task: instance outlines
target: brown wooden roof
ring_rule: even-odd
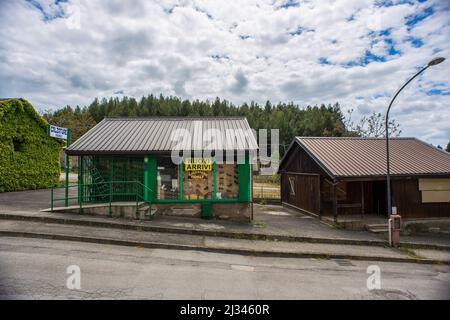
[[[333,178],[353,177],[373,177],[386,176],[386,143],[384,138],[325,137],[296,137],[281,162],[280,168],[283,168],[283,161],[292,148],[296,145],[301,147]],[[391,175],[396,176],[422,176],[433,175],[450,176],[450,154],[415,138],[390,138],[390,145]]]

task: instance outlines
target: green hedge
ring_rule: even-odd
[[[48,124],[35,110],[31,104],[27,101],[22,99],[6,99],[0,101],[0,192],[4,192],[31,189],[47,188],[58,184],[60,175],[60,154],[64,141],[49,137],[47,132]]]

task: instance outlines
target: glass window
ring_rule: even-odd
[[[213,176],[212,163],[211,159],[193,158],[195,159],[185,159],[184,168],[185,168],[184,175],[184,199],[194,200],[212,199],[213,191]]]
[[[216,183],[216,199],[238,199],[238,172],[236,164],[216,164],[216,176],[217,174]]]
[[[157,160],[157,199],[180,199],[179,188],[179,184],[178,165],[173,163],[170,157],[158,157]]]

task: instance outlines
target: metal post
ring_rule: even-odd
[[[184,164],[182,160],[180,160],[179,169],[180,183],[179,187],[180,193],[180,200],[183,200],[184,198]]]
[[[112,217],[112,188],[113,170],[113,159],[109,159],[108,163],[109,167],[109,183],[108,181],[109,187],[109,217]]]
[[[144,198],[145,201],[148,202],[150,197],[148,190],[149,178],[149,160],[148,156],[145,156],[144,159]]]
[[[337,223],[338,221],[337,205],[337,201],[336,188],[337,183],[334,181],[332,185],[332,207],[334,219],[334,223]]]
[[[389,109],[386,115],[386,152],[387,170],[387,174],[386,179],[387,179],[386,183],[387,197],[387,206],[388,220],[390,219],[392,207],[391,201],[391,197],[390,172],[390,159],[389,140],[388,121],[388,117]]]
[[[79,213],[82,214],[83,212],[82,203],[84,199],[83,195],[84,191],[84,157],[80,155],[79,160],[80,162],[78,168],[79,172],[78,183],[78,191],[79,209]]]
[[[109,217],[112,217],[112,184],[113,183],[109,182]]]
[[[388,220],[392,213],[391,185],[390,178],[390,160],[389,137],[389,113],[392,105],[394,101],[401,91],[415,78],[429,67],[433,65],[437,64],[443,61],[443,58],[438,58],[431,61],[428,65],[423,68],[407,81],[396,93],[390,102],[386,113],[385,120],[385,125],[386,147],[386,159],[387,168],[386,182],[387,202],[387,206]]]
[[[70,145],[70,130],[68,127],[67,132],[66,148],[65,157],[65,166],[66,170],[65,175],[65,207],[69,206],[68,205],[69,189],[69,157],[67,153],[67,149]]]
[[[139,199],[137,194],[135,194],[136,205],[135,216],[136,220],[140,220],[140,212],[138,206],[138,201]]]
[[[216,161],[214,158],[213,163],[213,197],[212,197],[214,202],[216,199],[216,170],[217,172],[216,167]]]
[[[254,199],[253,180],[253,167],[251,164],[251,211],[250,222],[253,221],[254,217]]]
[[[392,105],[394,101],[401,91],[415,78],[431,66],[439,64],[446,59],[442,57],[439,57],[432,60],[424,67],[406,82],[396,93],[390,102],[386,114],[385,118],[386,148],[386,158],[387,168],[386,182],[387,202],[388,224],[388,228],[390,228],[390,220],[392,213],[391,185],[390,180],[390,168],[389,137],[389,133],[388,129],[389,125],[389,113]],[[391,238],[390,241],[390,246],[391,244]]]

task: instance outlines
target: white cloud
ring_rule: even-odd
[[[239,103],[246,101],[293,101],[302,105],[340,102],[344,108],[356,108],[360,114],[376,111],[384,112],[391,96],[419,67],[435,56],[450,57],[450,9],[448,2],[436,0],[410,3],[394,1],[393,5],[383,6],[372,0],[300,1],[298,6],[283,7],[284,0],[211,1],[207,0],[134,1],[130,3],[118,0],[75,0],[56,3],[52,0],[0,1],[0,97],[20,96],[28,99],[40,109],[54,108],[66,105],[87,105],[96,97],[110,96],[117,92],[138,97],[151,93],[175,94],[185,98],[213,99],[217,96]],[[442,65],[429,69],[400,95],[391,113],[402,126],[404,135],[417,136],[435,144],[445,145],[450,137],[450,95],[426,95],[433,89],[449,91],[449,60]],[[420,16],[431,6],[434,12],[412,27],[404,24],[413,16]],[[73,12],[80,14],[79,28],[69,23]],[[368,60],[367,52],[373,55]]]

